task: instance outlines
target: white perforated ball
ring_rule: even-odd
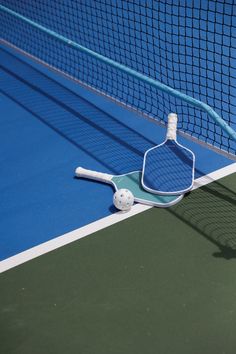
[[[115,192],[113,198],[113,202],[116,208],[123,211],[126,211],[130,209],[134,203],[134,197],[131,191],[127,189],[119,189],[119,190]]]

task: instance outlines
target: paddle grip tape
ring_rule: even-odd
[[[82,168],[83,167],[78,167],[77,169],[76,167],[75,173],[77,177],[85,178],[99,181],[104,182],[110,182],[113,176],[109,174],[98,172]]]
[[[172,140],[176,140],[177,121],[177,114],[173,113],[170,113],[168,116],[168,121],[167,134],[166,138]]]

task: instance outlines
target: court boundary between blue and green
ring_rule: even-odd
[[[59,236],[37,246],[31,248],[27,250],[13,256],[0,261],[0,273],[2,273],[34,259],[48,253],[74,242],[86,237],[90,236],[95,233],[134,216],[144,212],[154,207],[141,204],[135,204],[130,211],[126,212],[116,212],[113,214],[99,220],[91,223],[78,229]],[[207,176],[201,177],[194,181],[193,191],[216,181],[220,179],[228,176],[236,172],[236,163],[235,163],[212,173]]]
[[[101,207],[107,209],[102,211],[102,216],[98,216],[96,220],[91,220],[81,225],[78,221],[78,227],[66,233],[60,232],[60,227],[54,235],[49,233],[42,241],[38,240],[36,245],[22,247],[23,238],[19,245],[19,251],[15,250],[14,254],[10,256],[6,256],[0,264],[0,270],[4,271],[50,251],[93,233],[108,226],[144,211],[148,210],[149,207],[140,204],[136,204],[129,213],[114,213],[114,209],[109,209],[110,201],[113,192],[109,188],[98,185],[93,185],[89,184],[88,188],[94,188],[94,193],[98,193],[102,187],[104,191],[104,199]],[[46,68],[41,67],[38,63],[34,63],[29,59],[23,58],[30,64],[39,69],[61,84],[80,95],[95,105],[108,114],[112,114],[123,123],[125,123],[140,133],[144,134],[155,143],[157,131],[160,135],[158,139],[162,140],[165,135],[165,130],[157,125],[154,129],[150,129],[154,124],[138,117],[132,112],[127,111],[122,107],[117,106],[111,101],[95,94],[58,75],[58,74],[51,72]],[[197,165],[198,169],[202,169],[202,177],[198,176],[194,188],[196,188],[228,175],[236,171],[236,164],[224,157],[191,142],[186,140],[187,145],[194,149],[200,150],[195,152],[201,161],[201,167]],[[7,98],[3,98],[3,102],[2,109],[5,103],[6,105],[4,113],[11,114],[18,116],[25,115],[24,109],[20,108],[17,104],[13,103]],[[68,183],[68,177],[71,183],[74,183],[72,173],[74,172],[68,167],[65,178],[62,185]],[[80,159],[78,152],[73,152],[73,166],[77,167],[76,165]],[[98,165],[88,166],[87,167],[98,169]],[[46,131],[48,134],[48,127],[42,133],[42,139]],[[208,159],[210,159],[212,164],[211,169],[210,168]],[[27,112],[27,118],[33,118]],[[63,139],[60,136],[60,142],[64,143]],[[99,209],[99,203],[94,207]],[[51,174],[50,179],[54,178]],[[14,55],[16,55],[15,51],[13,50]],[[67,141],[66,145],[70,144]]]

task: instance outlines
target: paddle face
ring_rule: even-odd
[[[79,177],[96,180],[97,181],[112,184],[116,191],[123,188],[128,189],[133,193],[135,201],[145,204],[160,207],[167,207],[175,204],[180,201],[183,197],[183,195],[168,195],[168,196],[153,194],[148,192],[143,189],[141,182],[141,175],[142,177],[141,171],[137,171],[122,175],[115,176],[103,173],[87,170],[81,167],[78,167],[75,172],[77,177]]]
[[[115,176],[112,178],[112,182],[117,190],[123,188],[129,189],[133,194],[136,202],[137,201],[145,204],[149,204],[158,206],[166,206],[166,207],[174,204],[182,198],[182,196],[176,196],[171,195],[167,196],[163,196],[155,194],[150,193],[146,191],[142,188],[141,181],[141,173],[142,172],[138,171],[136,172],[132,172],[125,175]]]
[[[195,158],[193,153],[188,149],[179,144],[176,140],[167,139],[164,143],[147,151],[145,155],[144,160],[142,180],[142,184],[145,189],[151,193],[155,193],[169,195],[184,193],[188,191],[192,188],[194,176],[194,166]]]

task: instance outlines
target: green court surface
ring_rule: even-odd
[[[179,204],[167,209],[154,208],[31,261],[2,274],[0,280],[0,299],[1,307],[0,342],[2,354],[76,353],[91,354],[234,354],[236,346],[235,326],[236,322],[236,182],[235,174],[191,192]]]

